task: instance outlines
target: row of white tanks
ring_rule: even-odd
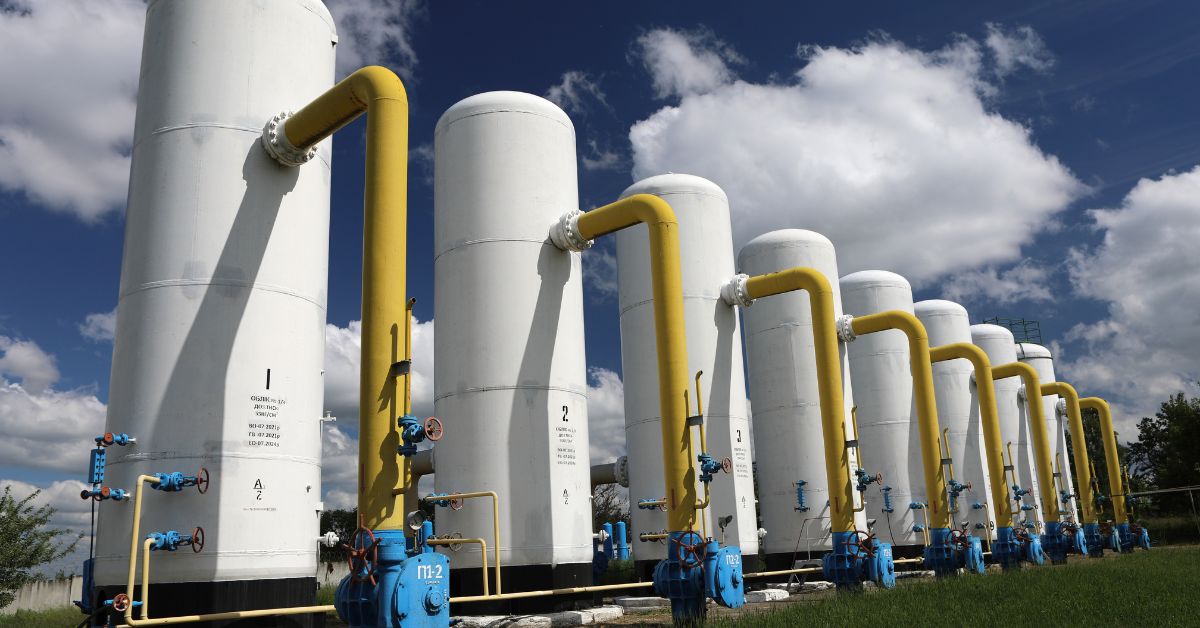
[[[316,0],[221,0],[149,3],[135,137],[108,426],[138,436],[136,452],[112,455],[110,483],[132,487],[137,474],[208,466],[214,487],[208,494],[148,499],[142,531],[202,524],[208,541],[201,556],[168,555],[156,560],[156,581],[244,584],[252,589],[284,578],[287,591],[304,591],[316,569],[320,485],[319,426],[326,293],[331,150],[325,141],[311,164],[289,170],[271,162],[258,145],[262,124],[281,111],[300,107],[332,85],[335,34],[329,13]],[[552,246],[546,232],[562,213],[578,207],[575,133],[568,115],[545,99],[514,92],[493,92],[464,99],[444,113],[435,130],[435,410],[447,428],[437,452],[436,491],[497,491],[504,566],[563,587],[589,580],[592,543],[581,256]],[[679,217],[689,372],[702,371],[701,390],[710,454],[732,465],[715,479],[704,523],[712,535],[755,555],[764,528],[767,555],[829,549],[827,499],[807,294],[795,293],[766,299],[743,312],[749,364],[744,365],[738,311],[721,299],[721,287],[736,271],[758,274],[795,266],[813,266],[834,280],[839,274],[832,244],[819,234],[794,229],[766,234],[746,245],[734,262],[728,199],[718,186],[696,176],[664,175],[633,184],[624,194],[651,193],[667,198]],[[907,502],[922,499],[905,343],[896,331],[861,339],[842,350],[848,418],[855,404],[864,465],[885,475],[895,512],[881,513],[882,500],[870,492],[857,526],[888,521],[888,536],[900,545],[919,543]],[[649,267],[645,228],[632,228],[616,235],[630,500],[661,499],[663,486]],[[938,365],[940,401],[962,475],[986,501],[972,388],[962,364]],[[850,315],[895,308],[913,310],[911,291],[902,277],[875,271],[844,277],[837,303]],[[99,523],[96,577],[102,587],[122,583],[130,510],[105,507]],[[491,539],[492,513],[487,500],[471,500],[460,510],[440,509],[437,531]],[[1005,439],[1013,439],[1023,484],[1033,485],[1015,381],[1001,392]],[[998,363],[1015,357],[1011,334],[977,326],[971,336]],[[666,528],[662,512],[633,508],[632,535]],[[964,342],[965,311],[936,315],[932,306],[917,311],[946,318],[946,338]],[[479,551],[466,548],[451,555],[452,568],[475,573]],[[1045,349],[1025,345],[1020,353],[1042,371],[1053,368]],[[634,542],[637,559],[658,560],[664,545]],[[758,429],[751,431],[745,373]],[[798,511],[797,488],[805,490],[808,510]],[[230,81],[229,68],[244,69],[244,80]]]

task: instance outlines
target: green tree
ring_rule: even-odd
[[[1139,423],[1139,440],[1130,446],[1130,462],[1137,465],[1157,489],[1200,485],[1200,398],[1190,397],[1180,392],[1163,403],[1154,417],[1143,417]],[[1164,495],[1157,500],[1160,507],[1167,511],[1188,511],[1188,502],[1185,496]]]
[[[1081,409],[1081,416],[1084,427],[1085,442],[1094,482],[1101,495],[1111,497],[1107,459],[1098,413],[1091,409]],[[1131,492],[1147,488],[1141,469],[1131,461],[1131,446],[1122,444],[1118,431],[1117,436],[1118,459],[1124,464],[1129,464]],[[1081,495],[1078,477],[1074,452],[1073,435],[1068,431],[1066,435],[1069,463],[1073,472],[1072,477],[1076,494]],[[1102,504],[1100,511],[1112,517],[1112,505],[1110,500]]]
[[[82,535],[65,544],[59,541],[70,535],[66,530],[47,528],[48,524],[55,511],[50,505],[35,507],[32,503],[41,491],[36,491],[21,500],[11,495],[11,486],[6,486],[0,498],[0,609],[11,604],[15,597],[15,592],[23,585],[37,578],[33,570],[40,566],[63,557],[73,551]]]

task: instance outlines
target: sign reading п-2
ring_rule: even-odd
[[[286,398],[275,396],[255,394],[249,396],[251,409],[248,419],[247,430],[247,445],[251,447],[279,447],[281,435],[280,430],[280,418],[281,408],[287,404]]]

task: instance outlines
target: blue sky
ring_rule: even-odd
[[[952,298],[966,305],[974,322],[993,315],[1036,318],[1065,378],[1116,403],[1123,439],[1134,437],[1133,422],[1174,390],[1196,391],[1200,289],[1191,278],[1200,262],[1200,119],[1195,114],[1200,74],[1200,6],[1185,2],[893,3],[519,3],[328,0],[340,26],[339,73],[365,62],[387,64],[405,77],[411,101],[410,288],[420,321],[433,320],[431,143],[434,124],[446,107],[472,94],[497,89],[526,91],[556,99],[575,121],[580,159],[580,197],[585,209],[613,199],[637,177],[669,170],[707,176],[730,192],[738,244],[770,228],[797,227],[822,231],[837,244],[843,272],[878,266],[908,275],[921,298]],[[112,346],[104,331],[118,291],[125,190],[144,5],[137,0],[0,0],[0,145],[0,324],[0,424],[10,437],[0,448],[0,479],[50,488],[55,502],[78,491],[62,481],[82,475],[88,436],[102,429]],[[329,406],[341,417],[353,416],[354,328],[359,310],[362,122],[335,137],[329,299],[330,371]],[[593,455],[617,453],[623,444],[598,436],[596,426],[621,425],[620,357],[611,246],[585,254],[588,363],[593,369]],[[353,431],[333,431],[327,444],[330,491],[352,476]],[[417,344],[418,375],[432,358],[431,328],[422,325]]]

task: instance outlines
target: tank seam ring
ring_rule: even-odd
[[[136,293],[159,288],[174,287],[203,286],[217,286],[246,288],[287,295],[310,302],[322,310],[327,309],[324,303],[304,294],[276,285],[257,282],[250,282],[230,279],[207,278],[203,279],[175,279],[150,282],[137,286],[120,294],[119,301]]]
[[[556,248],[548,238],[537,239],[513,238],[482,238],[462,242],[435,254],[434,260],[435,262],[444,255],[471,246],[479,244],[502,243],[521,243],[536,244],[540,246],[548,246]]]
[[[582,389],[559,386],[510,385],[473,387],[435,395],[435,402],[450,397],[475,393],[510,390],[539,390],[563,392],[578,396],[586,397],[586,392]]]

